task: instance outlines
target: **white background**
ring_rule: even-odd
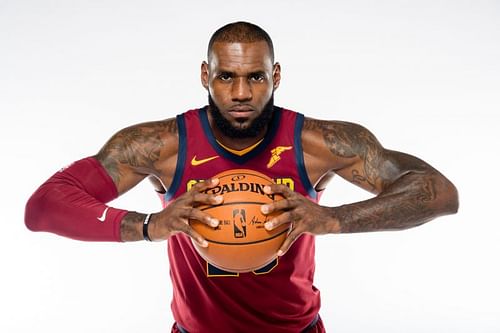
[[[2,234],[0,244],[0,332],[169,332],[172,321],[169,307],[171,291],[164,243],[111,244],[79,242],[44,233],[31,233],[23,226],[24,205],[30,194],[55,171],[75,160],[95,153],[115,131],[135,123],[166,118],[206,103],[206,93],[199,83],[199,68],[211,33],[223,24],[237,20],[249,20],[262,26],[274,39],[277,60],[282,63],[282,84],[276,95],[276,103],[317,118],[349,120],[368,126],[386,147],[412,153],[431,163],[455,183],[461,195],[460,213],[408,231],[318,237],[316,285],[322,290],[322,315],[329,332],[500,332],[500,272],[498,261],[500,234],[498,215],[498,115],[500,103],[500,1],[421,0],[417,1],[160,1],[42,1],[0,0],[0,133],[2,186]],[[160,203],[146,182],[112,204],[117,207],[147,212],[160,210]],[[364,192],[337,178],[322,199],[323,205],[338,205],[368,197]]]

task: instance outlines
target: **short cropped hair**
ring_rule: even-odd
[[[233,43],[249,43],[261,41],[265,41],[267,43],[270,53],[272,62],[274,62],[274,50],[273,43],[268,33],[258,26],[248,22],[239,21],[239,22],[230,23],[218,29],[212,36],[208,44],[207,57],[209,57],[214,43],[218,42]]]

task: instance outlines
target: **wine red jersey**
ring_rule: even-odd
[[[195,250],[189,237],[183,234],[176,234],[168,239],[168,250],[173,290],[172,309],[175,321],[189,332],[266,332],[279,333],[299,332],[309,325],[318,313],[320,306],[320,294],[313,284],[315,243],[313,235],[303,235],[295,242],[287,253],[257,271],[246,273],[233,273],[220,270],[207,263]],[[305,171],[301,140],[301,132],[304,118],[302,114],[276,107],[267,133],[262,142],[249,152],[241,156],[230,152],[217,143],[209,124],[206,108],[192,110],[177,116],[179,135],[179,149],[176,170],[171,186],[163,199],[164,205],[187,191],[194,183],[211,177],[222,171],[239,168],[252,169],[268,175],[277,183],[285,184],[316,203],[320,196],[314,189]]]

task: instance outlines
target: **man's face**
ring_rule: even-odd
[[[207,63],[202,64],[201,78],[203,86],[208,90],[211,101],[217,108],[220,115],[230,127],[232,132],[231,137],[238,137],[237,132],[245,133],[243,137],[256,134],[249,130],[262,113],[272,100],[274,90],[278,87],[280,79],[280,69],[279,64],[273,65],[269,49],[266,42],[260,41],[251,43],[228,43],[216,42],[213,46]],[[212,116],[214,110],[212,106]]]

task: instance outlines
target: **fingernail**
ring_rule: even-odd
[[[204,240],[199,244],[203,247],[208,247],[208,242],[205,240]]]
[[[265,223],[265,227],[267,230],[271,230],[273,227],[273,223],[271,222],[267,222]]]
[[[268,205],[265,205],[261,206],[261,209],[262,213],[267,214],[269,211],[269,207]]]
[[[216,204],[217,203],[221,203],[223,200],[223,196],[219,195],[215,197]]]
[[[277,256],[282,256],[284,254],[282,250],[280,250],[277,252]]]
[[[271,192],[271,187],[267,185],[265,186],[264,187],[264,192],[268,194]]]
[[[217,227],[219,225],[219,221],[216,219],[212,218],[210,222],[210,225],[213,227]]]
[[[215,185],[219,182],[219,179],[217,178],[213,178],[211,182],[214,186]]]

